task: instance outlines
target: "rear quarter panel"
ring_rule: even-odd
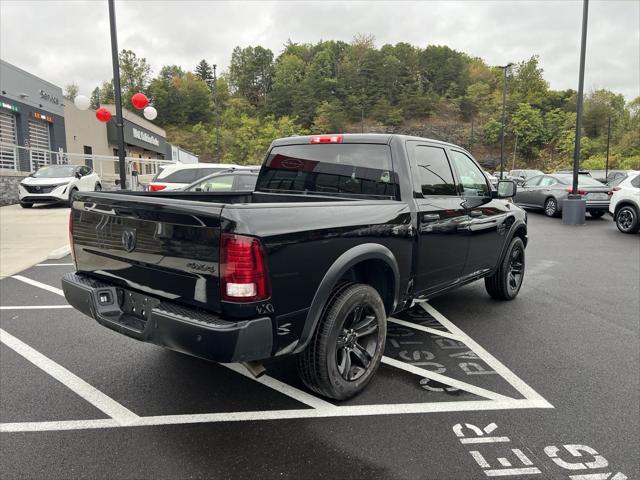
[[[382,200],[376,201],[361,200],[343,202],[294,204],[238,205],[224,208],[221,230],[260,237],[266,250],[271,281],[273,311],[277,321],[277,339],[280,350],[295,342],[303,328],[307,313],[317,290],[324,276],[339,256],[353,247],[366,243],[380,244],[389,249],[397,261],[400,272],[400,292],[406,291],[411,269],[413,233],[409,206],[403,202]]]

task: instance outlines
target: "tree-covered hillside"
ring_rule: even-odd
[[[297,134],[339,132],[386,132],[407,133],[450,141],[467,147],[488,168],[499,159],[499,144],[502,83],[502,70],[446,46],[430,45],[423,48],[403,43],[375,48],[372,37],[356,36],[352,42],[322,41],[312,45],[288,42],[276,58],[272,51],[259,46],[233,49],[229,70],[215,78],[212,66],[204,59],[191,72],[174,65],[163,66],[153,78],[148,61],[125,49],[120,55],[124,102],[140,89],[148,94],[158,111],[157,123],[166,129],[169,140],[199,155],[202,161],[219,161],[249,164],[260,162],[272,138]],[[535,167],[551,170],[571,164],[574,139],[576,94],[573,90],[551,90],[535,55],[514,65],[508,73],[508,84],[505,157],[507,166]],[[623,96],[606,89],[587,93],[584,104],[582,156],[583,168],[603,168],[609,117],[612,123],[610,162],[611,168],[640,168],[640,96],[626,104]],[[92,96],[93,105],[113,102],[113,85],[108,81],[95,89]]]

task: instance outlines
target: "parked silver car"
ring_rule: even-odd
[[[520,169],[516,170],[510,170],[506,175],[507,179],[515,181],[518,185],[522,185],[528,180],[543,174],[543,172],[539,170],[527,169]]]
[[[518,187],[514,202],[523,207],[543,209],[545,214],[551,217],[556,216],[561,212],[563,201],[570,194],[572,187],[572,174],[548,174],[534,177],[526,181],[523,185]],[[586,198],[587,203],[586,208],[592,217],[599,218],[607,212],[609,204],[608,187],[600,182],[588,176],[579,175],[578,182],[578,193]]]

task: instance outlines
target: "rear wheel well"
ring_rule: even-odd
[[[614,212],[614,219],[618,213],[620,209],[626,206],[628,206],[633,207],[637,214],[640,213],[638,207],[634,203],[627,200],[623,200],[619,202],[616,205]]]
[[[394,297],[395,287],[395,278],[392,270],[384,261],[377,259],[368,259],[356,264],[343,274],[338,283],[346,281],[350,282],[367,284],[374,288],[378,293],[383,301],[387,315],[391,313],[395,299]]]

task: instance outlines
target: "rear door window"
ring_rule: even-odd
[[[342,194],[350,196],[374,196],[395,198],[397,181],[393,169],[389,146],[380,144],[309,144],[299,145],[276,146],[270,151],[258,178],[257,190],[264,191],[330,194]]]
[[[256,175],[248,175],[244,174],[242,175],[237,175],[236,180],[236,185],[235,190],[244,191],[253,191],[255,187],[258,176]]]
[[[414,157],[418,170],[418,175],[420,180],[421,190],[423,195],[457,195],[453,174],[444,148],[427,145],[422,145],[415,142],[410,142],[408,146],[409,153]]]

